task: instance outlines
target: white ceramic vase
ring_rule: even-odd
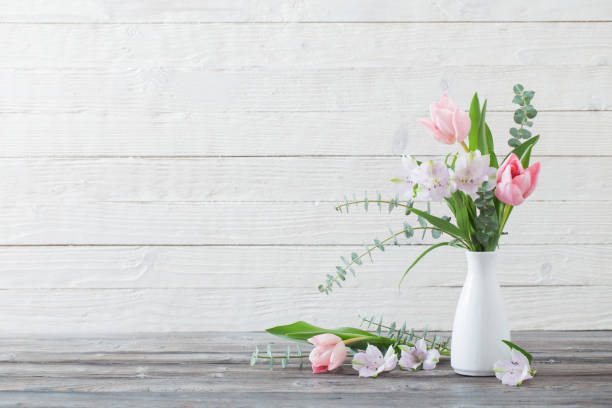
[[[510,356],[509,348],[500,340],[510,340],[510,333],[508,327],[504,303],[496,276],[497,260],[497,252],[471,252],[467,251],[467,259],[468,271],[456,310],[453,326],[451,345],[451,365],[456,373],[471,376],[494,376],[493,367],[495,362],[500,359],[509,360]]]

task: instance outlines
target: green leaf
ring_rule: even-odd
[[[518,124],[523,124],[523,122],[527,119],[526,116],[525,112],[521,109],[517,109],[514,113],[514,122]]]
[[[475,93],[473,97],[471,102],[469,115],[471,122],[471,127],[469,133],[468,139],[469,143],[469,150],[472,151],[476,150],[478,146],[478,135],[480,123],[480,115],[481,111],[480,109],[480,105],[477,93]]]
[[[412,211],[419,216],[423,217],[425,219],[431,224],[452,236],[459,237],[464,239],[467,238],[460,229],[448,221],[445,220],[427,213],[424,211],[414,208],[413,207]]]
[[[399,245],[399,243],[397,237],[393,232],[390,227],[388,227],[389,233],[390,231],[390,236],[393,237],[394,245]]]
[[[517,147],[521,145],[520,139],[512,138],[508,140],[508,145],[512,147]]]
[[[413,262],[404,273],[399,284],[400,286],[406,276],[413,267],[426,255],[430,252],[437,248],[444,246],[446,246],[450,244],[450,242],[442,242],[444,243],[439,243],[431,246],[421,253]]]
[[[421,227],[425,228],[426,226],[427,228],[427,223],[425,219],[425,218],[421,217],[423,216],[418,216],[417,220]]]
[[[362,263],[361,259],[360,259],[358,254],[354,252],[352,253],[351,254],[351,258],[354,263],[358,265],[361,265]]]
[[[384,252],[384,247],[378,239],[375,239],[374,242],[375,246],[379,249]]]
[[[534,145],[530,145],[525,152],[524,152],[522,157],[521,158],[521,163],[525,169],[526,168],[530,166],[529,165],[530,157],[533,146]]]
[[[525,114],[527,117],[527,118],[531,119],[535,118],[537,114],[537,110],[531,105],[529,105],[525,107]]]
[[[479,130],[478,135],[478,148],[483,155],[489,154],[490,150],[487,142],[486,127],[486,123],[485,119],[486,115],[487,100],[483,101],[483,106],[480,118]]]
[[[395,333],[396,323],[394,322],[392,322],[389,327],[387,337],[392,338],[394,338],[393,337]]]
[[[383,317],[381,316],[379,321],[378,324],[376,332],[379,337],[381,335],[381,331],[382,327]]]
[[[402,183],[406,180],[405,179],[396,177],[392,178],[389,180],[393,183]]]
[[[530,365],[532,364],[533,360],[533,359],[532,355],[517,345],[507,340],[502,340],[503,344],[504,343],[512,349],[515,349],[525,356],[528,360]]]
[[[493,137],[490,129],[486,123],[485,122],[486,140],[487,144],[488,152],[490,155],[490,166],[495,168],[499,167],[496,154],[495,154],[494,150],[494,146]]]
[[[512,101],[515,104],[522,105],[524,104],[523,99],[524,98],[520,95],[515,95]]]
[[[535,94],[535,92],[533,91],[524,91],[523,94],[523,99],[524,99],[526,104],[530,104],[530,103],[533,98]]]
[[[519,137],[525,139],[529,139],[532,135],[530,131],[527,129],[524,128],[520,130],[518,138]]]
[[[432,229],[434,230],[431,230],[431,234],[434,239],[437,239],[441,237],[442,233],[442,232],[436,229]]]
[[[414,229],[409,224],[405,223],[404,222],[404,226],[405,234],[406,238],[411,238],[414,234]]]
[[[519,84],[515,84],[513,88],[514,93],[518,95],[520,95],[524,90],[524,89],[523,85]]]
[[[510,153],[514,153],[521,161],[524,158],[527,153],[527,150],[538,142],[540,136],[538,135],[537,135],[524,142],[519,146],[514,149],[505,157],[503,162],[505,162],[508,157],[509,157]],[[529,162],[527,160],[527,165],[523,164],[524,168],[528,166]]]
[[[516,138],[520,137],[519,134],[519,129],[518,129],[514,127],[512,128],[511,128],[509,132],[511,136],[516,137]]]

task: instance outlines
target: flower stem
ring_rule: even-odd
[[[469,149],[463,140],[462,142],[460,142],[461,145],[466,153],[469,153]]]
[[[503,229],[511,211],[512,207],[511,205],[505,204],[504,210],[502,214],[502,218],[500,224],[499,235],[501,235],[503,231]]]
[[[362,337],[357,337],[349,339],[343,341],[345,345],[346,345],[360,341],[375,338],[372,336],[360,336]]]

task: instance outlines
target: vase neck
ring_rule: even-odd
[[[466,253],[468,268],[468,274],[472,275],[491,274],[495,275],[497,268],[497,256],[496,252],[471,252],[467,251]]]

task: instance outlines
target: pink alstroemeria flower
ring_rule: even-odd
[[[400,361],[399,359],[399,364],[402,369],[415,371],[422,365],[423,370],[430,370],[434,369],[439,361],[440,354],[438,350],[434,349],[428,350],[424,339],[420,339],[415,343],[415,347],[411,347],[403,345],[399,346],[402,351]]]
[[[540,169],[540,162],[536,163],[524,170],[519,158],[512,152],[507,160],[500,167],[497,173],[496,180],[496,187],[495,194],[498,199],[502,202],[509,205],[515,206],[520,204],[532,193],[536,186]]]
[[[531,369],[529,361],[525,355],[515,349],[511,349],[511,361],[503,360],[497,361],[494,365],[494,371],[497,378],[501,380],[503,384],[511,386],[520,386],[524,380],[532,379],[535,372],[535,370]]]
[[[333,334],[325,333],[313,337],[307,340],[316,347],[309,354],[309,359],[312,365],[313,374],[332,370],[340,366],[345,361],[347,354],[347,352],[345,344],[341,338]]]
[[[418,120],[432,135],[437,141],[447,144],[452,144],[456,142],[462,143],[468,135],[470,129],[471,123],[469,116],[466,112],[459,108],[457,104],[444,92],[439,102],[435,102],[430,105],[430,115],[431,119],[422,118]]]
[[[352,365],[354,369],[359,371],[359,377],[376,377],[384,371],[391,371],[396,367],[398,359],[393,347],[389,347],[384,357],[381,352],[376,346],[368,345],[366,351],[357,353],[352,360]]]

